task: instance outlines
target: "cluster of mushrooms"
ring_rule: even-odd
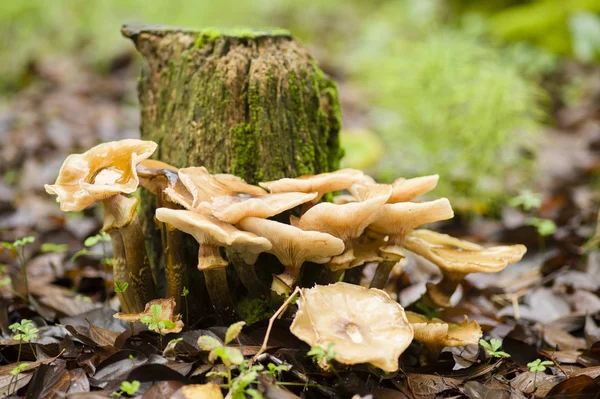
[[[104,230],[111,235],[114,260],[114,280],[128,283],[130,289],[117,294],[123,311],[132,314],[143,312],[150,302],[159,298],[145,246],[144,233],[137,215],[138,198],[132,195],[140,185],[155,195],[157,207],[155,217],[161,229],[166,280],[166,297],[177,301],[173,306],[177,311],[186,272],[181,246],[185,235],[191,235],[199,244],[197,268],[203,272],[206,288],[216,313],[225,321],[236,320],[235,305],[228,288],[227,267],[231,266],[251,296],[265,298],[286,297],[297,285],[307,262],[322,265],[331,283],[344,279],[344,271],[375,261],[378,266],[369,288],[343,282],[301,289],[297,312],[291,327],[292,333],[312,346],[326,347],[335,342],[336,360],[344,364],[369,363],[386,371],[397,371],[399,356],[414,338],[424,343],[430,359],[435,359],[444,347],[477,343],[482,331],[475,321],[453,324],[406,311],[382,290],[393,267],[405,258],[404,249],[419,255],[439,266],[443,277],[437,284],[429,284],[422,300],[435,308],[452,306],[449,300],[466,274],[477,272],[497,272],[522,258],[526,248],[521,245],[484,247],[431,231],[416,228],[424,224],[453,218],[453,211],[447,198],[421,202],[413,199],[434,189],[438,180],[437,175],[397,180],[391,184],[379,184],[359,170],[345,169],[330,173],[277,180],[252,185],[233,175],[209,173],[204,167],[177,168],[149,158],[158,146],[154,142],[129,139],[101,144],[82,154],[72,154],[65,160],[55,184],[45,186],[47,192],[56,195],[62,211],[81,211],[97,201],[104,204]],[[270,285],[257,275],[257,258],[264,252],[274,255],[282,265],[280,274],[274,274]],[[344,190],[349,193],[333,197],[333,202],[319,202],[325,194]]]

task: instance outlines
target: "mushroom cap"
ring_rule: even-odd
[[[236,176],[223,174],[211,175],[205,167],[191,167],[185,168],[179,170],[179,177],[187,189],[193,196],[192,208],[195,209],[199,207],[202,202],[211,202],[214,198],[222,196],[234,195],[240,193],[256,195],[263,195],[267,193],[258,186],[251,185],[247,183],[242,179]]]
[[[461,249],[471,243],[459,243],[460,247],[453,245],[445,245],[434,242],[434,244],[418,236],[423,233],[417,233],[417,235],[410,235],[406,237],[404,247],[410,251],[425,258],[438,266],[444,274],[450,276],[455,273],[462,278],[465,274],[474,273],[494,273],[502,270],[509,264],[515,263],[521,259],[526,252],[526,247],[520,244],[507,246],[498,246],[486,248],[474,249]]]
[[[378,216],[381,209],[391,194],[391,187],[381,185],[376,192],[373,191],[372,197],[360,202],[338,205],[330,203],[321,203],[314,206],[307,211],[300,219],[296,221],[298,227],[304,230],[318,231],[330,234],[343,240],[346,244],[350,244],[350,239],[359,237],[363,232]]]
[[[274,181],[258,183],[261,186],[273,193],[290,192],[299,192],[310,193],[317,192],[318,196],[312,202],[317,202],[325,193],[347,189],[353,184],[357,182],[363,175],[363,171],[352,169],[342,169],[337,171],[328,173],[324,173],[316,175],[306,175],[295,178],[285,178]]]
[[[406,315],[414,330],[414,338],[428,346],[430,345],[440,347],[456,347],[474,344],[478,344],[482,336],[482,329],[475,320],[469,322],[466,318],[462,323],[448,323],[438,318],[428,319],[422,315],[414,312],[407,311]]]
[[[150,159],[146,159],[139,163],[136,168],[137,174],[139,179],[140,185],[156,195],[160,194],[166,187],[173,187],[179,183],[178,169],[171,165],[160,161]]]
[[[432,201],[419,203],[415,202],[404,202],[392,204],[387,204],[381,207],[381,211],[373,222],[368,228],[381,234],[390,235],[405,235],[417,227],[421,225],[438,221],[450,219],[454,216],[452,208],[447,198],[442,198]]]
[[[61,167],[58,177],[54,185],[45,185],[46,192],[56,195],[62,211],[81,211],[95,202],[121,193],[128,194],[133,193],[138,187],[139,181],[135,166],[148,157],[155,151],[157,144],[151,141],[145,141],[133,139],[126,139],[119,141],[109,142],[100,144],[81,154],[73,154],[68,156]]]
[[[230,224],[223,222],[212,216],[186,210],[176,210],[165,208],[158,208],[156,211],[156,218],[160,221],[171,225],[179,230],[191,235],[201,244],[212,246],[230,246],[235,252],[254,254],[256,255],[271,249],[271,244],[267,238],[259,237],[251,233],[239,230]]]
[[[479,250],[485,248],[480,245],[456,238],[449,235],[440,233],[433,231],[425,229],[416,229],[411,232],[409,236],[420,238],[432,244],[450,247],[453,247],[465,250]]]
[[[235,224],[241,220],[250,217],[267,218],[278,214],[302,204],[313,200],[317,197],[317,193],[285,192],[287,193],[267,194],[258,196],[250,194],[239,194],[226,196],[222,196],[214,198],[211,205],[213,215],[225,222]]]
[[[398,358],[409,345],[413,338],[413,330],[402,307],[385,292],[378,289],[369,289],[356,285],[340,282],[327,286],[319,286],[302,290],[303,294],[298,301],[298,310],[290,328],[291,332],[298,338],[312,346],[327,347],[330,342],[334,343],[335,361],[345,364],[369,363],[385,371],[392,372],[398,370]]]
[[[304,231],[293,226],[265,219],[251,217],[242,220],[236,225],[244,230],[265,238],[272,243],[272,247],[266,251],[276,256],[284,266],[300,267],[306,261],[311,261],[317,263],[325,263],[333,256],[341,254],[344,250],[344,245],[341,240],[331,235],[315,231]]]
[[[413,178],[409,179],[401,178],[395,180],[392,184],[393,191],[387,203],[395,203],[409,201],[419,196],[431,191],[436,187],[439,180],[439,175],[432,175]]]
[[[173,297],[168,298],[163,298],[152,300],[146,304],[143,312],[134,314],[118,313],[114,314],[113,317],[131,323],[138,321],[144,316],[148,316],[152,317],[151,309],[152,305],[160,305],[162,312],[159,320],[168,320],[174,323],[174,327],[169,329],[160,329],[159,331],[162,336],[169,333],[178,333],[184,328],[184,324],[181,320],[181,314],[175,314],[176,303]]]

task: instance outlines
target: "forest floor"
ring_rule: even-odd
[[[96,208],[76,215],[63,214],[42,186],[53,181],[66,155],[92,147],[99,142],[139,136],[139,113],[134,90],[137,67],[128,55],[115,59],[109,74],[101,75],[87,71],[70,58],[32,66],[25,78],[32,81],[24,90],[0,99],[0,237],[8,242],[34,235],[35,241],[24,246],[30,296],[27,302],[21,296],[25,287],[19,266],[8,250],[1,252],[0,309],[0,394],[32,398],[67,397],[105,397],[122,389],[121,382],[138,380],[141,384],[136,394],[148,398],[168,397],[184,384],[201,383],[213,366],[195,342],[203,334],[224,338],[226,326],[196,324],[164,338],[164,344],[182,338],[165,350],[157,335],[139,324],[132,337],[127,325],[113,318],[116,301],[106,299],[106,287],[111,287],[101,264],[102,255],[87,254],[71,261],[72,255],[84,248],[84,239],[97,233],[101,227]],[[286,319],[276,323],[265,364],[290,364],[291,368],[280,375],[261,375],[255,382],[265,398],[334,397],[374,394],[376,398],[419,398],[452,397],[497,398],[561,397],[600,398],[600,233],[595,229],[600,196],[600,70],[582,70],[574,66],[563,70],[564,76],[578,73],[591,89],[579,104],[569,107],[556,103],[553,113],[556,128],[546,131],[539,152],[539,186],[543,202],[534,212],[506,206],[499,219],[461,217],[441,229],[480,243],[496,242],[523,243],[530,249],[525,259],[497,275],[470,275],[464,284],[458,305],[441,313],[441,319],[459,322],[466,316],[483,326],[485,338],[500,338],[508,358],[491,358],[478,346],[444,352],[437,364],[420,366],[418,344],[412,345],[401,357],[402,370],[388,375],[368,367],[337,368],[335,373],[320,370],[305,353],[310,349],[288,332]],[[426,280],[435,273],[430,266],[413,258],[403,271],[393,275],[386,289],[406,307],[417,299]],[[247,357],[256,353],[266,330],[265,320],[245,328],[236,343]],[[33,320],[38,330],[28,346],[14,338],[9,326],[23,319]],[[553,220],[557,229],[541,239],[532,217]],[[356,120],[355,105],[342,99],[346,120]],[[528,364],[538,359],[550,362],[545,370],[534,371]],[[28,362],[18,374],[13,373],[17,362]],[[91,253],[101,251],[101,242],[88,249]],[[67,244],[63,247],[41,247],[46,243]]]

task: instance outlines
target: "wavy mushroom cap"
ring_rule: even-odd
[[[401,178],[395,180],[392,184],[393,191],[387,203],[394,203],[410,201],[419,196],[427,193],[431,191],[436,187],[439,180],[439,175],[432,175],[413,178],[409,179]]]
[[[422,232],[415,235],[409,235],[405,240],[405,248],[414,253],[423,257],[437,265],[445,275],[457,274],[461,277],[470,273],[493,273],[501,271],[509,264],[515,263],[521,259],[526,252],[526,247],[520,244],[507,246],[498,246],[486,248],[480,247],[477,249],[461,249],[469,246],[470,243],[460,240],[457,242],[453,240],[446,241],[445,245],[439,243],[439,239],[434,239],[433,243],[422,238]]]
[[[126,194],[133,193],[138,187],[139,181],[135,166],[147,158],[155,151],[157,144],[153,142],[133,139],[124,140],[105,143],[96,146],[82,154],[73,154],[68,156],[61,167],[58,177],[54,185],[45,185],[46,192],[56,195],[62,211],[80,211],[96,202],[121,193]]]
[[[124,321],[132,323],[140,320],[142,317],[147,316],[153,317],[151,310],[152,305],[160,305],[162,312],[159,320],[166,320],[170,321],[175,325],[171,328],[166,328],[158,330],[162,336],[169,333],[178,333],[183,329],[184,325],[181,319],[181,314],[176,314],[175,311],[176,303],[173,297],[168,298],[163,298],[152,300],[146,304],[143,312],[134,314],[118,313],[114,314],[113,317]]]
[[[441,349],[444,347],[455,347],[464,346],[472,344],[478,344],[482,336],[482,330],[476,321],[470,321],[466,320],[461,323],[448,323],[438,318],[428,319],[422,315],[407,310],[406,315],[410,324],[412,325],[414,332],[414,338],[427,346],[432,346]]]
[[[333,256],[341,254],[344,250],[344,243],[339,239],[331,235],[315,231],[304,231],[293,226],[265,219],[251,217],[244,219],[238,223],[239,228],[265,238],[272,243],[272,247],[266,251],[276,256],[284,266],[300,267],[305,261],[309,261],[317,263],[326,263]]]
[[[302,204],[313,200],[317,197],[317,193],[285,192],[287,193],[267,194],[258,196],[250,194],[238,194],[234,195],[217,197],[212,201],[211,208],[213,214],[219,219],[227,223],[236,224],[241,220],[250,217],[266,218],[271,217]]]
[[[385,292],[378,289],[370,289],[347,283],[341,282],[326,286],[318,286],[308,289],[303,289],[303,294],[298,301],[298,310],[289,330],[297,337],[311,346],[328,347],[329,343],[334,343],[335,360],[344,364],[369,363],[385,371],[392,372],[398,370],[398,359],[413,339],[413,330],[402,307]]]
[[[318,174],[319,175],[307,175],[296,178],[284,178],[279,180],[259,183],[260,186],[268,190],[272,193],[291,192],[318,193],[318,196],[312,202],[318,202],[325,193],[343,190],[348,188],[359,180],[363,176],[363,172],[355,169],[343,169],[334,172]]]
[[[140,185],[156,195],[159,195],[166,187],[174,187],[178,184],[181,184],[178,175],[178,170],[176,167],[160,161],[150,159],[146,159],[137,165],[136,170],[139,180]]]
[[[449,235],[440,233],[433,231],[425,229],[417,229],[412,231],[409,235],[415,237],[422,239],[432,244],[449,247],[454,247],[459,249],[468,250],[479,250],[485,248],[480,245],[456,238]]]
[[[259,187],[247,183],[242,179],[233,175],[221,174],[211,175],[205,167],[192,167],[179,169],[179,177],[186,188],[193,196],[192,208],[195,209],[199,207],[202,202],[211,202],[215,197],[234,195],[239,193],[255,195],[263,195],[267,194],[264,190]]]
[[[169,224],[177,229],[193,236],[199,244],[218,247],[223,246],[229,246],[235,251],[245,255],[245,260],[255,260],[259,253],[271,250],[271,244],[268,239],[256,235],[245,231],[242,231],[227,223],[225,223],[212,216],[186,210],[176,210],[165,208],[158,208],[156,211],[156,217],[159,221]]]
[[[295,223],[300,229],[308,231],[318,231],[330,234],[341,239],[348,245],[351,239],[359,237],[363,232],[378,216],[381,209],[391,194],[391,187],[381,185],[379,189],[372,197],[360,202],[338,205],[330,203],[321,203],[316,205],[311,208],[299,219]]]

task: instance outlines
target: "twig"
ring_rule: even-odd
[[[291,302],[301,291],[300,287],[296,287],[292,293],[274,314],[269,320],[268,326],[265,335],[261,348],[259,350],[249,362],[249,368],[257,360],[260,355],[266,351],[268,342],[273,325],[276,319],[285,311],[287,307]]]

